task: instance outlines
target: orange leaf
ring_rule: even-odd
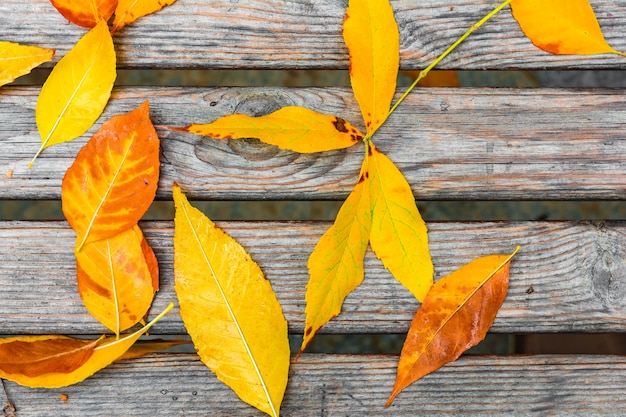
[[[77,25],[88,28],[94,27],[100,19],[107,21],[112,15],[117,5],[117,0],[50,0],[53,6],[68,20]]]
[[[407,386],[424,376],[457,359],[464,351],[477,344],[484,338],[505,298],[508,287],[510,261],[519,250],[519,246],[512,255],[495,255],[482,257],[473,261],[440,280],[431,288],[413,320],[400,356],[395,386],[385,406],[389,406],[395,397]]]
[[[366,125],[368,138],[384,123],[389,113],[391,102],[395,92],[399,61],[399,32],[389,0],[349,0],[346,17],[343,28],[344,40],[350,54],[350,77],[353,91],[358,102]]]
[[[141,320],[150,308],[155,292],[152,273],[145,256],[144,249],[148,248],[148,256],[154,257],[137,225],[112,237],[91,242],[86,244],[81,251],[76,251],[78,291],[88,311],[93,316],[105,326],[119,336],[120,332],[130,328]]]
[[[177,0],[119,0],[115,13],[115,18],[113,24],[112,33],[115,33],[125,26],[133,22],[139,18],[160,10],[164,7],[172,4]]]
[[[84,244],[112,236],[135,225],[153,201],[157,187],[159,171],[159,140],[149,117],[149,106],[147,100],[137,109],[127,114],[115,116],[100,128],[78,154],[73,164],[66,172],[62,185],[62,200],[65,217],[77,234],[77,251],[81,250]]]
[[[358,182],[355,187],[342,206],[333,225],[322,237],[316,246],[308,261],[310,276],[306,293],[306,313],[305,332],[300,352],[304,350],[319,329],[331,319],[339,314],[343,303],[347,295],[351,292],[362,282],[364,275],[363,261],[367,249],[371,225],[370,199],[369,192],[369,178],[367,160],[364,160]]]
[[[36,105],[36,123],[43,143],[28,166],[30,167],[39,154],[47,147],[74,139],[83,134],[92,126],[101,114],[109,100],[116,75],[116,56],[111,35],[105,20],[100,20],[98,24],[79,40],[69,53],[56,64],[43,86]]]
[[[51,49],[40,48],[35,46],[28,46],[10,42],[0,42],[0,86],[12,82],[17,78],[28,73],[34,68],[45,62],[50,61],[56,52]]]
[[[0,378],[4,378],[25,386],[36,388],[57,388],[74,384],[87,378],[110,364],[122,356],[137,340],[143,334],[175,306],[171,302],[166,309],[145,326],[137,331],[120,339],[113,337],[101,338],[95,341],[85,341],[57,336],[34,336],[0,339]],[[31,368],[29,360],[33,362],[39,361],[41,363]],[[17,351],[24,352],[19,355]],[[7,349],[2,347],[8,345]]]
[[[583,55],[609,53],[624,55],[623,53],[616,50],[609,46],[604,37],[592,8],[587,0],[512,0],[511,7],[513,16],[518,22],[525,35],[531,40],[534,45],[541,49],[554,54],[579,54]]]
[[[370,174],[370,187],[372,218],[372,227],[370,237],[370,243],[373,251],[397,280],[410,290],[418,300],[422,300],[432,285],[434,269],[429,251],[427,229],[425,224],[419,213],[410,186],[400,171],[391,160],[370,143],[368,147]]]
[[[0,339],[0,371],[9,374],[22,374],[29,377],[36,377],[50,372],[67,373],[71,372],[78,368],[88,360],[99,340],[83,340],[60,336],[28,336],[26,337]]]
[[[287,106],[265,116],[254,117],[242,114],[229,115],[218,119],[211,123],[201,125],[193,124],[185,128],[173,128],[178,131],[185,131],[218,139],[230,139],[257,138],[263,142],[296,152],[303,153],[311,153],[346,148],[353,145],[364,136],[347,121],[338,117],[318,113],[306,108],[295,106]]]

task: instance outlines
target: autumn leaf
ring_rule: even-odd
[[[34,68],[42,64],[51,60],[55,53],[53,49],[47,49],[34,46],[21,45],[17,43],[9,42],[0,42],[0,86],[13,82],[18,77],[28,74]]]
[[[278,416],[287,381],[290,357],[287,327],[280,305],[268,281],[258,266],[235,240],[216,227],[213,222],[190,204],[175,183],[173,193],[176,210],[175,219],[174,258],[175,288],[180,306],[180,314],[202,361],[245,402],[272,416]]]
[[[478,258],[438,281],[430,290],[416,314],[412,322],[400,356],[395,385],[386,405],[390,405],[395,397],[407,386],[424,376],[455,360],[465,351],[483,340],[505,298],[508,287],[510,261],[519,250],[519,246],[512,255],[494,255]]]
[[[5,372],[11,374],[22,374],[28,377],[36,377],[50,372],[69,373],[75,370],[85,363],[92,354],[99,340],[87,340],[75,339],[63,336],[25,336],[27,337],[0,339],[0,372]]]
[[[425,224],[419,213],[410,186],[402,174],[392,161],[375,147],[373,143],[368,143],[368,154],[370,170],[370,193],[372,216],[372,227],[370,237],[370,243],[373,251],[395,278],[411,291],[418,300],[422,300],[432,285],[434,269],[429,251],[427,229]]]
[[[146,260],[144,249],[149,250],[149,256],[155,257],[150,247],[143,244],[145,240],[137,225],[112,237],[90,242],[80,251],[76,251],[78,291],[89,313],[117,335],[141,321],[150,308],[156,290],[153,285],[152,271]]]
[[[605,39],[592,8],[587,0],[512,0],[511,5],[512,15],[518,22],[522,30],[535,46],[541,49],[554,54],[579,54],[584,55],[609,53],[625,55],[609,46]]]
[[[88,28],[93,28],[102,19],[107,22],[113,14],[117,5],[117,0],[50,0],[53,6],[68,20],[77,25]]]
[[[39,154],[47,147],[74,139],[87,131],[100,116],[110,96],[116,74],[116,57],[112,40],[107,24],[101,19],[98,24],[79,40],[72,50],[57,63],[43,86],[36,105],[36,122],[42,141],[42,145],[30,163],[29,168]]]
[[[67,171],[62,183],[62,207],[66,218],[77,234],[77,248],[78,252],[87,243],[110,237],[135,225],[152,203],[157,189],[160,163],[159,158],[159,140],[149,117],[149,105],[147,101],[129,113],[115,116],[103,124],[86,145],[81,149],[72,165]]]
[[[74,384],[87,378],[110,364],[122,356],[136,341],[143,334],[174,307],[171,302],[168,307],[152,321],[138,331],[120,339],[113,337],[102,338],[95,341],[85,341],[58,336],[31,336],[0,339],[0,378],[4,378],[25,386],[36,388],[57,388]]]
[[[265,116],[254,117],[242,114],[228,115],[208,124],[193,124],[184,128],[173,128],[174,130],[194,133],[218,139],[230,139],[257,138],[263,142],[296,152],[303,153],[310,153],[319,152],[350,147],[364,137],[357,129],[348,122],[339,117],[322,114],[306,108],[295,106],[287,106]]]
[[[164,7],[172,4],[177,0],[119,0],[115,13],[115,18],[113,24],[112,33],[115,33],[125,26],[133,22],[139,18],[160,10]]]
[[[331,319],[340,313],[343,302],[348,294],[354,290],[362,282],[364,275],[363,261],[368,245],[371,223],[369,187],[369,176],[367,162],[364,160],[357,184],[342,206],[333,225],[321,238],[310,257],[308,263],[310,278],[307,286],[305,315],[306,313],[305,332],[300,353],[305,349],[319,329]]]
[[[388,115],[392,99],[395,92],[397,75],[399,64],[399,32],[389,0],[349,0],[346,16],[343,27],[344,40],[350,55],[350,77],[353,91],[362,113],[365,122],[368,138],[384,123]]]

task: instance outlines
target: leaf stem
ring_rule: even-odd
[[[419,82],[440,62],[458,46],[470,35],[479,28],[501,10],[509,4],[513,0],[505,0],[497,7],[479,21],[473,25],[456,41],[438,57],[427,67],[421,71],[416,79],[391,108],[387,116],[391,115],[399,105]]]

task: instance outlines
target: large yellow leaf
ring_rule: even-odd
[[[399,32],[389,0],[349,0],[346,17],[343,28],[344,41],[348,48],[350,56],[350,77],[353,91],[358,102],[365,122],[368,136],[372,135],[384,122],[389,112],[392,99],[395,91],[397,74],[399,66]]]
[[[156,290],[153,286],[153,277],[144,253],[143,234],[137,225],[112,237],[88,243],[81,251],[75,251],[77,267],[78,290],[82,300],[90,314],[117,335],[142,320],[150,307]]]
[[[371,142],[368,146],[368,153],[370,172],[370,184],[372,219],[372,226],[370,241],[373,250],[393,276],[413,293],[418,300],[422,301],[432,284],[434,270],[428,247],[428,238],[426,226],[419,213],[410,186],[402,174],[390,159],[379,151]]]
[[[74,384],[87,378],[110,364],[122,356],[135,342],[143,334],[175,306],[171,302],[168,307],[152,321],[138,331],[120,339],[113,337],[99,339],[95,347],[88,342],[56,336],[34,336],[0,339],[0,378],[4,378],[25,386],[36,388],[57,388]],[[24,344],[31,344],[36,347],[27,348],[39,352],[37,358],[41,360],[39,368],[34,372],[24,372],[24,359],[11,354],[11,345],[17,342],[21,343],[15,347],[25,349]],[[9,347],[3,356],[2,351],[5,344]],[[14,362],[22,362],[21,366]]]
[[[160,10],[164,7],[172,4],[177,0],[119,0],[117,7],[115,11],[115,16],[113,24],[112,32],[115,33],[123,27],[133,22],[137,19]]]
[[[342,206],[333,225],[321,238],[311,255],[308,262],[310,277],[307,287],[306,296],[306,313],[305,332],[300,352],[304,350],[319,329],[331,319],[339,314],[344,300],[362,281],[364,276],[363,260],[367,249],[371,225],[369,178],[367,160],[364,160],[357,184]]]
[[[28,46],[10,42],[0,42],[0,86],[12,82],[18,77],[28,74],[32,69],[43,63],[51,60],[55,53],[53,49],[47,49],[34,46]]]
[[[414,317],[400,357],[395,385],[386,406],[390,405],[394,398],[407,386],[424,376],[455,360],[465,351],[483,340],[505,298],[508,287],[510,261],[519,248],[512,255],[495,255],[478,258],[438,281],[431,289]]]
[[[88,28],[94,27],[100,19],[108,21],[115,9],[117,4],[117,0],[50,0],[54,7],[68,20],[77,25]]]
[[[511,5],[512,13],[527,37],[539,48],[554,54],[598,54],[607,53],[624,54],[610,47],[604,37],[593,10],[588,0],[512,0]]]
[[[112,40],[107,24],[101,19],[98,24],[79,40],[69,53],[59,61],[44,84],[36,104],[36,121],[42,141],[42,145],[29,165],[30,166],[42,150],[49,146],[74,139],[87,131],[99,117],[109,99],[116,75],[116,57]]]
[[[338,117],[322,114],[306,108],[295,106],[287,106],[265,116],[255,117],[242,114],[229,115],[218,119],[208,124],[193,124],[185,128],[175,128],[175,130],[184,131],[207,136],[218,139],[230,139],[257,138],[263,142],[296,152],[303,153],[311,153],[346,148],[358,142],[363,136],[357,129],[348,122]]]
[[[287,381],[290,357],[287,328],[281,307],[268,281],[258,266],[241,246],[199,211],[190,205],[178,186],[174,185],[173,192],[176,209],[175,220],[174,254],[175,288],[180,306],[180,315],[203,362],[244,401],[272,416],[278,416]]]
[[[153,201],[157,188],[160,164],[159,159],[159,139],[149,117],[149,106],[147,101],[136,109],[126,114],[114,116],[100,128],[78,154],[73,164],[67,171],[62,183],[62,206],[65,217],[77,234],[77,250],[81,250],[84,244],[112,236],[135,225]]]

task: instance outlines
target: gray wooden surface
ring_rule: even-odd
[[[341,36],[341,25],[345,15],[346,0],[180,0],[175,4],[124,29],[114,38],[121,67],[202,68],[348,68],[348,55]],[[527,40],[507,8],[482,28],[440,65],[440,69],[532,69],[555,68],[626,68],[624,57],[607,55],[600,57],[553,56],[537,49]],[[401,31],[401,66],[405,69],[423,69],[470,27],[499,4],[498,0],[434,0],[423,1],[399,0],[392,2]],[[0,3],[0,39],[58,49],[57,60],[73,46],[85,30],[70,24],[52,6],[48,0],[7,0]],[[626,38],[622,35],[626,23],[626,1],[594,0],[592,4],[608,41],[618,50],[626,51]]]
[[[479,256],[497,253],[511,253],[517,244],[523,247],[512,263],[509,293],[491,331],[505,333],[551,332],[623,332],[626,321],[626,223],[542,222],[430,223],[430,245],[438,279]],[[1,222],[0,227],[0,287],[4,296],[0,308],[0,334],[45,333],[80,334],[105,332],[104,328],[88,315],[77,293],[73,250],[75,235],[64,222]],[[325,222],[218,222],[222,227],[244,245],[272,283],[293,333],[303,333],[305,287],[308,280],[307,262],[310,252],[329,225]],[[418,304],[409,292],[392,278],[372,253],[367,253],[365,282],[345,301],[343,313],[324,328],[325,333],[406,333]],[[173,224],[169,222],[150,222],[143,224],[146,237],[153,247],[160,263],[161,287],[152,310],[155,315],[176,298],[173,289]],[[151,330],[152,334],[185,333],[177,313],[171,313]]]
[[[572,355],[464,357],[411,385],[397,397],[390,408],[383,408],[395,379],[397,356],[312,355],[304,354],[291,367],[289,382],[281,412],[282,416],[358,416],[377,415],[389,416],[430,415],[573,416],[622,416],[626,411],[626,358],[615,356],[592,356]],[[240,401],[232,392],[217,380],[194,354],[157,354],[135,360],[116,363],[81,384],[65,388],[48,390],[25,388],[10,382],[5,383],[9,397],[16,407],[18,417],[53,416],[260,416],[265,415]],[[58,396],[63,393],[69,396],[67,402],[61,402]]]
[[[375,136],[374,141],[400,168],[411,185],[417,199],[483,200],[620,199],[626,198],[626,142],[623,135],[626,125],[622,90],[508,89],[444,89],[415,90]],[[355,184],[363,154],[363,146],[358,144],[346,150],[304,155],[278,149],[254,140],[222,141],[158,128],[162,144],[162,169],[158,197],[171,200],[171,185],[175,180],[195,199],[344,199]],[[325,113],[336,114],[362,127],[362,119],[350,90],[339,88],[146,88],[117,88],[101,120],[132,110],[148,98],[151,103],[151,114],[154,125],[184,126],[191,123],[207,123],[219,117],[236,112],[258,115],[268,113],[286,105],[302,105]],[[38,87],[14,87],[0,89],[0,121],[0,154],[0,198],[60,198],[61,179],[78,151],[102,122],[97,123],[84,138],[47,148],[30,170],[26,166],[40,145],[34,114]],[[12,179],[3,175],[9,168],[13,171]]]

